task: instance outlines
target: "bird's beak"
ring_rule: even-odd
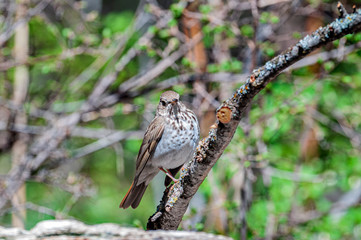
[[[178,105],[178,101],[179,100],[175,99],[171,102],[172,106],[172,109],[173,113],[175,116],[175,117],[177,120],[178,122],[178,113],[179,109]]]

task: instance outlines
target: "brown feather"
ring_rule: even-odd
[[[145,185],[144,181],[143,183],[138,186],[139,188],[139,189],[138,193],[133,202],[131,205],[131,206],[133,209],[137,208],[141,200],[148,185]]]
[[[124,208],[124,209],[129,207],[130,206],[130,202],[129,200],[131,199],[130,196],[131,191],[132,193],[133,188],[134,182],[133,182],[125,196],[121,202],[119,208]]]
[[[136,186],[134,186],[134,182],[133,182],[130,188],[120,204],[120,206],[118,207],[125,209],[129,207],[130,206],[132,206],[132,208],[136,208],[138,206],[141,199],[147,187],[144,182]]]
[[[138,175],[138,172],[142,170],[155,151],[156,147],[162,136],[164,129],[164,118],[160,116],[157,116],[151,123],[148,127],[146,132],[137,158],[136,165],[136,175]]]
[[[151,123],[148,127],[144,136],[144,138],[137,157],[136,166],[136,171],[134,180],[130,188],[120,204],[119,208],[123,208],[125,209],[131,206],[135,208],[138,206],[145,191],[147,187],[146,182],[138,183],[138,179],[146,166],[148,161],[151,159],[157,146],[157,145],[161,138],[164,130],[164,118],[161,116],[157,116]],[[154,175],[151,175],[149,177],[153,179]]]

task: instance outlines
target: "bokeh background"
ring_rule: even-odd
[[[7,227],[14,226],[30,228],[43,219],[77,219],[89,224],[112,222],[127,226],[144,228],[148,219],[155,211],[163,192],[164,174],[158,175],[146,192],[138,209],[121,210],[117,207],[132,182],[136,158],[144,131],[152,119],[162,91],[172,89],[181,94],[183,102],[196,112],[201,126],[202,137],[206,136],[210,125],[215,121],[215,111],[219,103],[231,96],[233,91],[243,83],[251,71],[313,31],[338,17],[337,1],[325,0],[292,1],[286,0],[271,1],[203,0],[188,1],[152,0],[129,1],[117,0],[55,0],[2,0],[0,6],[0,188],[4,188],[10,169],[17,167],[21,159],[37,154],[38,139],[50,129],[57,128],[57,120],[75,113],[82,114],[80,119],[59,142],[39,168],[32,171],[20,193],[23,201],[11,200],[0,211],[0,224]],[[199,190],[185,216],[179,229],[204,231],[227,235],[237,239],[361,239],[361,71],[361,33],[349,35],[326,46],[297,63],[272,82],[256,97],[243,118],[232,141]],[[341,1],[349,12],[353,5],[360,6],[361,1]],[[42,142],[41,147],[48,148],[47,143]]]

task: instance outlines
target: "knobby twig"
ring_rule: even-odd
[[[191,199],[213,166],[220,157],[232,138],[243,114],[255,95],[259,93],[267,84],[281,73],[285,69],[314,50],[336,39],[339,39],[347,34],[357,32],[361,30],[361,11],[360,9],[349,15],[343,10],[342,17],[337,19],[325,27],[319,29],[307,36],[278,56],[268,62],[263,66],[253,71],[252,75],[248,77],[247,82],[236,91],[233,96],[224,102],[217,110],[219,113],[222,109],[224,114],[219,116],[217,123],[212,126],[208,137],[200,141],[193,159],[182,168],[181,179],[170,191],[166,190],[155,214],[148,219],[147,229],[177,229],[188,206]],[[230,118],[230,121],[226,120]]]

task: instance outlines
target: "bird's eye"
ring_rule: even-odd
[[[159,101],[161,102],[162,106],[166,106],[166,102],[163,100]]]

